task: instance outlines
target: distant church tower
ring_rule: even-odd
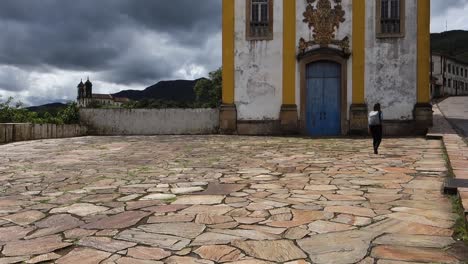
[[[86,93],[85,97],[88,98],[92,98],[92,86],[93,86],[89,79],[89,76],[88,78],[84,85],[85,85],[85,89]]]
[[[83,98],[84,98],[84,94],[85,92],[84,88],[85,86],[83,82],[81,81],[83,80],[81,80],[77,87],[78,88],[77,91],[77,97],[78,101]]]
[[[92,86],[93,86],[88,77],[87,81],[84,84],[81,80],[77,87],[78,94],[77,98],[78,106],[82,107],[86,107],[93,99]]]

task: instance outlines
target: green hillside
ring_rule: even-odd
[[[431,34],[431,39],[432,51],[435,52],[446,54],[457,59],[466,63],[468,63],[468,31],[460,30],[453,30],[455,31],[450,31],[439,33],[435,33]]]

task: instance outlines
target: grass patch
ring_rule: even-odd
[[[455,175],[453,171],[447,149],[446,148],[445,144],[442,140],[441,142],[443,153],[443,157],[445,161],[447,170],[447,176],[451,178],[455,178]]]
[[[468,247],[468,227],[466,226],[465,217],[465,213],[463,208],[461,202],[460,198],[458,196],[454,196],[452,197],[451,198],[452,202],[453,210],[458,216],[454,227],[454,236],[456,240],[460,240],[465,242]]]
[[[176,201],[177,200],[176,196],[175,198],[167,199],[163,200],[163,202],[170,203],[172,203]]]

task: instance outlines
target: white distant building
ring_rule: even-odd
[[[454,58],[433,52],[432,57],[432,65],[431,70],[433,79],[431,85],[431,91],[432,97],[452,96],[463,95],[468,95],[468,64]]]
[[[77,85],[78,90],[77,103],[79,107],[88,107],[91,105],[96,104],[102,106],[117,106],[117,107],[121,106],[125,103],[131,101],[127,98],[119,97],[115,97],[110,94],[92,94],[92,87],[93,85],[89,79],[84,83],[82,81]]]

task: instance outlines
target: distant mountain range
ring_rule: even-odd
[[[162,81],[143,90],[128,90],[122,91],[118,93],[113,94],[113,96],[118,97],[124,97],[128,98],[132,100],[155,99],[180,102],[193,102],[196,98],[194,90],[194,87],[200,79],[195,80],[182,80],[166,81]]]
[[[194,102],[196,98],[194,90],[194,87],[199,80],[202,79],[190,80],[161,81],[143,90],[125,90],[111,95],[118,97],[125,97],[137,101],[145,99],[158,99],[167,101],[184,102]],[[55,113],[65,108],[67,104],[57,103],[52,103],[39,106],[27,107],[28,110],[40,113],[43,112],[48,112]]]
[[[453,30],[455,31],[450,31],[439,33],[435,33],[431,34],[431,44],[433,52],[442,53],[448,55],[457,59],[463,62],[468,63],[468,31],[460,30]]]
[[[53,115],[55,115],[60,111],[66,108],[67,106],[66,104],[60,103],[50,103],[52,104],[47,104],[39,106],[35,106],[26,108],[27,109],[30,111],[40,113],[38,114],[43,114],[47,112]]]

